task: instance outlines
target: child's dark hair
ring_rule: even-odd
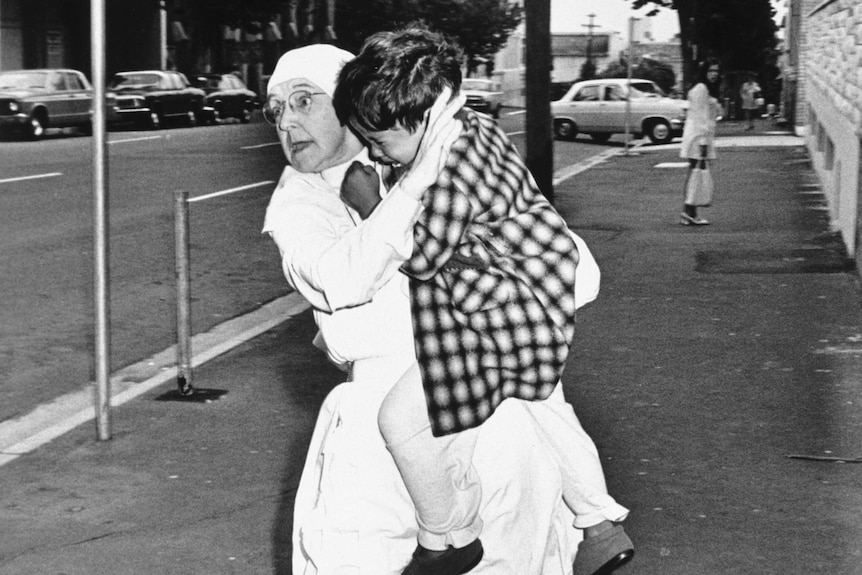
[[[709,69],[714,66],[718,66],[721,69],[720,61],[714,57],[708,57],[699,64],[697,75],[697,83],[703,83],[707,88],[711,96],[718,98],[720,94],[720,90],[721,78],[720,73],[718,79],[714,82],[710,82],[708,78]]]
[[[445,87],[451,87],[454,96],[460,88],[462,53],[459,47],[441,34],[420,26],[413,26],[398,31],[377,33],[366,40],[357,57],[345,64],[339,74],[333,97],[333,105],[342,124],[352,120],[369,131],[381,131],[391,129],[398,123],[412,132],[424,121],[425,112],[430,109]]]

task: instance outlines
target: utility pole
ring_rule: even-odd
[[[630,148],[630,139],[631,129],[630,125],[631,121],[631,95],[632,89],[631,84],[632,78],[633,58],[634,56],[632,48],[634,43],[634,31],[635,23],[638,19],[630,16],[628,32],[629,36],[628,40],[627,63],[627,86],[625,113],[625,156],[631,155]]]
[[[594,24],[594,19],[596,15],[591,13],[592,14],[588,14],[589,24],[583,24],[582,26],[588,28],[588,40],[586,54],[586,59],[588,63],[592,64],[592,53],[593,33],[593,29],[600,27]]]

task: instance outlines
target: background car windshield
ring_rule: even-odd
[[[41,72],[6,72],[0,74],[0,89],[17,89],[40,88],[44,90],[48,73]]]
[[[462,80],[462,89],[473,90],[479,90],[488,91],[492,90],[491,82],[485,80],[467,79]]]
[[[195,85],[200,88],[207,90],[214,90],[218,89],[223,88],[222,84],[222,80],[218,77],[211,77],[201,76],[196,78]]]
[[[161,78],[156,74],[124,74],[114,76],[108,86],[109,89],[134,89],[158,87]]]
[[[649,82],[632,82],[631,86],[632,90],[632,97],[635,98],[660,97],[666,96],[656,84]]]

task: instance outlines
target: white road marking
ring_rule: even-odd
[[[124,143],[142,141],[150,140],[159,139],[163,138],[163,136],[157,135],[155,136],[147,136],[132,138],[111,140],[107,144]]]
[[[246,150],[257,149],[266,147],[275,146],[280,146],[280,142],[271,142],[273,143],[268,143],[255,145],[245,146],[244,146],[239,149]]]
[[[95,408],[93,404],[94,384],[91,383],[79,391],[67,394],[37,408],[23,417],[0,422],[0,466],[10,462],[57,438],[78,426],[95,418]],[[194,368],[223,354],[305,311],[310,306],[300,294],[293,292],[262,306],[254,311],[218,325],[208,332],[196,335],[192,339],[191,346],[196,352],[189,363]],[[111,374],[111,405],[116,407],[176,378],[177,373],[175,345],[156,355]]]
[[[188,200],[189,203],[204,200],[223,195],[225,195],[258,187],[274,184],[274,181],[269,180],[247,185],[233,188],[200,196],[197,196]]]
[[[0,179],[0,184],[7,183],[37,179],[62,176],[62,172],[54,172],[56,173],[36,174],[38,175],[24,176],[4,179]]]
[[[553,185],[557,185],[566,180],[595,166],[606,161],[611,157],[625,154],[625,149],[614,148],[610,148],[602,152],[579,162],[568,166],[555,172],[553,179]],[[640,143],[636,144],[629,149],[633,151],[644,144],[642,139]]]

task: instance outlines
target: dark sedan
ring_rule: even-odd
[[[81,71],[67,69],[28,69],[30,70],[6,71],[0,72],[0,128],[22,131],[28,138],[35,139],[43,137],[48,128],[77,127],[88,133],[91,131],[91,116],[93,97],[91,85]]]
[[[108,93],[114,95],[116,103],[116,111],[120,121],[130,121],[151,129],[159,129],[165,121],[178,120],[188,125],[193,125],[205,119],[204,105],[205,95],[202,90],[192,87],[185,76],[181,73],[173,71],[146,70],[115,73],[107,87]]]
[[[253,91],[249,90],[242,80],[233,73],[226,74],[200,74],[193,77],[194,86],[201,89],[206,93],[205,110],[209,115],[212,121],[219,121],[231,117],[239,119],[243,123],[250,123],[252,112],[257,106],[257,96]]]

